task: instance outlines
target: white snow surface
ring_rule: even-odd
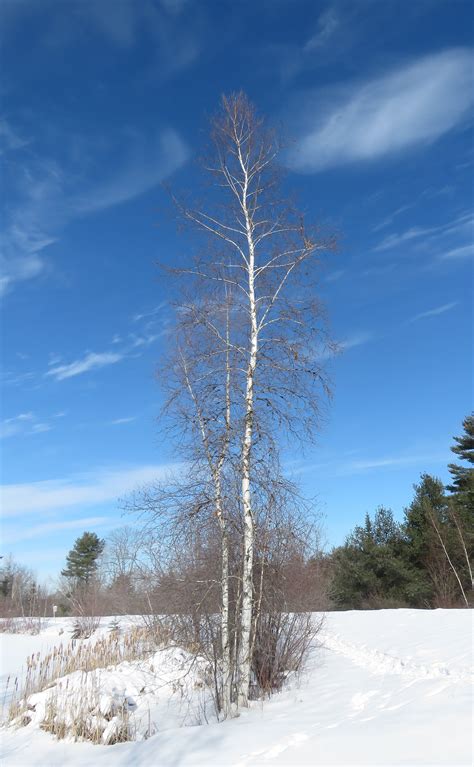
[[[324,627],[313,648],[306,672],[300,679],[292,678],[284,690],[271,699],[255,703],[237,718],[221,723],[201,723],[206,702],[200,681],[204,670],[197,663],[189,667],[189,656],[179,649],[160,651],[150,660],[124,663],[96,673],[105,705],[113,699],[127,700],[141,740],[113,745],[94,745],[83,742],[59,741],[39,728],[41,704],[28,727],[0,729],[2,765],[88,767],[177,767],[183,765],[250,767],[257,765],[369,766],[442,765],[453,767],[472,764],[473,613],[468,610],[398,610],[327,612]],[[51,619],[39,636],[0,634],[1,681],[0,702],[3,698],[7,676],[21,673],[27,654],[43,652],[69,637],[70,619]],[[191,707],[188,695],[182,696],[183,684],[191,690]],[[101,632],[106,630],[109,619],[103,618]],[[123,627],[134,619],[119,619]]]

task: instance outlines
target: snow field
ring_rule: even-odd
[[[176,767],[186,765],[249,767],[256,765],[340,765],[380,765],[445,765],[450,767],[472,764],[472,612],[467,610],[384,610],[330,613],[312,651],[306,675],[300,680],[293,678],[282,692],[267,701],[255,703],[238,718],[223,723],[197,724],[203,720],[202,688],[197,677],[187,673],[189,658],[174,649],[156,654],[153,671],[131,662],[99,673],[103,712],[111,701],[129,698],[134,717],[141,717],[138,732],[143,740],[104,746],[55,740],[34,722],[23,728],[2,730],[3,765],[49,765],[100,766]],[[12,670],[20,655],[11,649],[18,637],[0,636],[4,668]],[[175,683],[183,674],[195,695],[191,709]],[[31,648],[47,637],[22,637]],[[154,729],[146,731],[151,717]]]

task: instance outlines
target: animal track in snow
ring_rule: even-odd
[[[348,642],[336,634],[326,633],[322,641],[323,647],[346,657],[357,665],[368,669],[377,674],[391,674],[407,676],[419,680],[426,679],[443,678],[447,681],[458,682],[473,682],[473,669],[466,667],[458,669],[451,669],[440,663],[436,663],[429,665],[419,665],[407,660],[396,657],[365,645],[359,645]]]

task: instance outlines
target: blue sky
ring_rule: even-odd
[[[326,263],[321,283],[334,335],[345,351],[332,365],[334,399],[316,444],[301,454],[292,451],[288,466],[325,515],[328,543],[338,543],[355,523],[379,504],[392,507],[399,519],[422,470],[446,478],[452,440],[472,406],[472,272],[473,70],[471,2],[437,0],[332,2],[293,0],[202,0],[4,0],[0,14],[3,78],[0,87],[0,159],[2,167],[2,436],[3,548],[43,576],[58,572],[75,538],[87,528],[103,535],[124,522],[117,499],[137,485],[165,474],[180,458],[156,425],[162,396],[153,374],[164,353],[171,317],[169,284],[155,265],[186,259],[187,244],[177,233],[162,181],[192,192],[198,180],[195,159],[206,140],[206,121],[223,93],[243,88],[269,120],[283,125],[292,142],[286,154],[287,183],[311,219],[324,221],[341,234],[339,253]]]

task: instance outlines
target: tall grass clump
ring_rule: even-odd
[[[26,672],[22,681],[17,677],[8,679],[4,702],[9,699],[6,721],[17,726],[26,726],[32,720],[31,711],[35,709],[30,700],[31,696],[56,686],[54,692],[48,697],[42,728],[53,733],[59,738],[71,735],[76,738],[83,738],[97,742],[105,742],[103,738],[107,722],[114,720],[110,732],[110,738],[125,738],[125,733],[130,731],[126,721],[129,711],[124,709],[122,703],[114,703],[110,711],[100,711],[100,700],[97,674],[91,673],[124,662],[146,658],[167,641],[166,632],[151,631],[146,627],[135,627],[121,635],[118,631],[113,631],[90,643],[73,641],[66,645],[60,644],[42,658],[40,652],[30,655],[26,660]],[[68,695],[69,679],[62,680],[75,672],[83,672],[80,687],[74,690],[74,695]],[[68,700],[67,709],[58,716],[59,709],[64,708],[64,700]]]

